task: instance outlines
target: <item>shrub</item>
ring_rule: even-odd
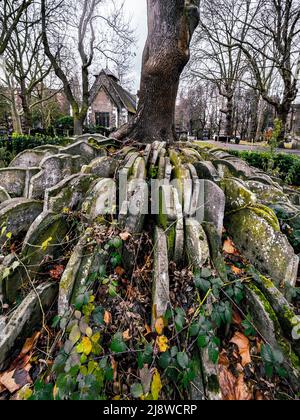
[[[12,136],[8,136],[0,137],[0,148],[4,150],[1,152],[0,159],[7,160],[9,157],[9,161],[10,160],[17,155],[23,151],[28,149],[32,149],[36,147],[48,144],[53,145],[58,145],[62,146],[65,145],[66,141],[64,138],[58,137],[51,137],[43,135],[29,136],[31,135],[21,135],[13,134]],[[6,158],[4,159],[2,157],[5,151]]]
[[[270,152],[248,151],[230,151],[230,153],[241,158],[247,162],[248,164],[257,168],[268,172],[272,175],[276,174],[278,176],[285,182],[296,186],[300,186],[300,156],[291,154],[280,153],[278,154],[274,154]]]

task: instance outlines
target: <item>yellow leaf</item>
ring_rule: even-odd
[[[41,248],[43,252],[44,250],[44,253],[47,249],[53,238],[51,237],[50,237],[45,241],[43,242]]]
[[[82,340],[82,342],[78,345],[76,349],[79,354],[83,353],[84,354],[88,357],[92,350],[92,344],[89,338],[88,337],[84,337]]]
[[[155,329],[158,335],[162,335],[164,330],[164,319],[161,317],[157,319],[155,323]]]
[[[163,336],[159,336],[157,339],[157,344],[161,353],[162,353],[166,352],[169,348],[168,341],[167,337]]]
[[[238,253],[233,243],[230,239],[227,239],[224,243],[223,247],[223,251],[227,253],[228,254],[235,255],[239,254]]]
[[[11,239],[12,237],[12,233],[10,232],[9,231],[6,235],[7,239]]]
[[[152,382],[151,387],[151,391],[153,398],[153,400],[157,401],[159,399],[159,395],[162,389],[162,387],[161,378],[159,373],[155,368],[155,373],[154,373]]]
[[[99,333],[95,333],[91,338],[92,343],[97,344],[99,342],[100,338],[100,333],[98,332]]]

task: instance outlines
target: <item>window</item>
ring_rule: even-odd
[[[107,112],[97,112],[96,111],[95,116],[96,125],[99,126],[107,128],[111,127],[110,126],[110,114]]]

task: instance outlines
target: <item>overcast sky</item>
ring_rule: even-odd
[[[147,35],[147,11],[146,0],[125,0],[125,7],[128,14],[132,19],[132,23],[134,28],[136,28],[137,48],[136,53],[136,57],[134,61],[134,69],[135,89],[137,90],[139,87],[142,58],[142,56],[144,47]]]

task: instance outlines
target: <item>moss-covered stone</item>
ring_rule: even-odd
[[[225,194],[226,198],[226,210],[229,211],[240,209],[248,207],[254,207],[257,201],[255,195],[249,190],[245,186],[243,182],[237,179],[231,178],[225,178],[220,182],[220,186],[223,190]]]
[[[247,208],[231,214],[226,219],[226,226],[236,245],[244,256],[250,260],[257,269],[273,278],[277,287],[281,287],[286,283],[295,286],[299,263],[299,259],[295,254],[293,249],[284,235],[276,230],[270,225],[269,221],[259,215],[252,209]]]

